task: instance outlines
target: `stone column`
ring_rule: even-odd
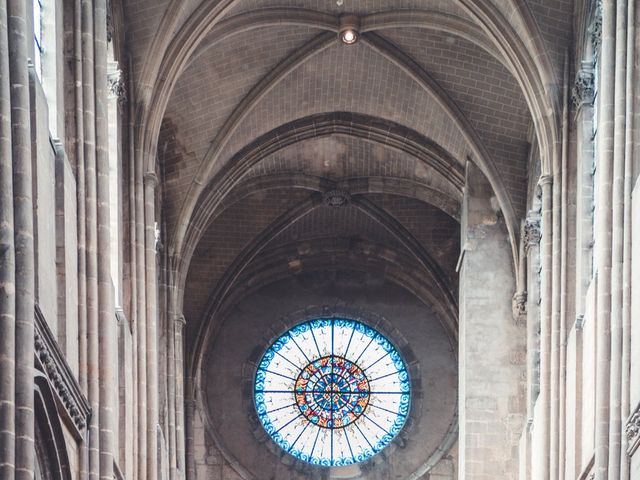
[[[106,0],[95,0],[94,5],[95,99],[95,120],[97,195],[97,261],[99,341],[99,367],[100,389],[99,393],[100,411],[99,417],[100,433],[100,477],[104,480],[112,480],[114,473],[114,458],[117,451],[117,441],[116,436],[117,394],[116,371],[118,367],[117,348],[117,326],[112,291],[110,236],[110,173],[108,141],[108,121],[107,106],[108,98],[107,75],[107,21]]]
[[[153,479],[157,478],[158,468],[158,442],[157,438],[158,426],[158,363],[157,340],[157,300],[156,245],[155,200],[155,191],[157,184],[157,178],[154,173],[149,172],[144,175],[145,260],[146,304],[146,352],[147,374],[147,478]]]
[[[12,159],[11,130],[11,97],[9,71],[9,57],[6,0],[0,0],[0,160],[0,212],[0,375],[2,379],[0,383],[0,478],[12,480],[15,474],[15,314],[15,272],[13,182],[12,162],[7,159]]]
[[[552,240],[552,254],[551,309],[551,325],[549,366],[550,374],[549,386],[550,408],[549,416],[550,420],[549,448],[550,478],[559,480],[560,422],[559,410],[560,406],[560,354],[561,342],[560,333],[561,287],[561,239],[560,235],[561,225],[561,215],[562,173],[558,167],[553,177],[552,190],[552,220],[553,224],[551,228]]]
[[[147,355],[146,351],[147,345],[145,269],[145,235],[143,163],[138,153],[135,157],[135,211],[136,227],[135,231],[136,251],[136,310],[137,326],[136,330],[137,342],[138,395],[138,453],[137,457],[138,467],[138,480],[147,480],[147,458],[148,454],[147,441],[148,420],[147,415]]]
[[[186,480],[196,480],[195,446],[195,433],[194,429],[195,425],[195,419],[196,403],[195,399],[189,398],[184,400],[185,410],[185,424],[186,429],[185,433],[186,455]]]
[[[177,462],[176,453],[176,393],[177,389],[176,380],[176,360],[175,356],[176,348],[176,335],[178,327],[179,318],[174,318],[174,312],[167,312],[167,323],[166,327],[167,333],[167,353],[166,357],[167,361],[167,379],[166,377],[167,389],[168,417],[168,439],[169,461],[169,479],[174,480],[176,475]],[[171,287],[166,284],[165,291],[167,296],[171,296]],[[165,269],[168,270],[168,263],[167,256],[165,256]]]
[[[610,413],[609,408],[610,393],[611,317],[611,268],[612,188],[614,133],[614,99],[616,4],[615,0],[602,0],[602,38],[600,60],[600,71],[597,161],[598,185],[595,250],[597,274],[596,352],[595,442],[595,480],[604,480],[608,478],[609,436]]]
[[[631,307],[632,235],[632,195],[634,140],[634,105],[637,79],[636,54],[636,18],[635,1],[628,1],[627,26],[626,108],[625,115],[626,124],[625,145],[623,232],[622,317],[622,347],[621,418],[624,426],[631,413],[630,371],[631,367]],[[624,434],[620,453],[621,459],[620,480],[630,480],[630,459],[627,453],[627,442]]]
[[[468,480],[493,478],[516,479],[518,475],[518,442],[524,419],[525,401],[522,386],[525,370],[525,329],[513,321],[511,304],[515,283],[508,232],[503,222],[490,203],[494,193],[485,177],[475,165],[468,163],[462,220],[462,242],[464,249],[460,273],[459,385],[460,411],[460,477]]]
[[[97,199],[96,149],[95,140],[95,94],[93,1],[83,0],[82,4],[83,84],[83,104],[84,146],[85,218],[86,275],[87,369],[87,393],[92,412],[89,424],[88,459],[89,479],[99,479],[100,461],[100,408],[99,353],[100,349],[98,308],[98,274]]]
[[[9,76],[10,80],[12,169],[13,185],[15,269],[15,448],[15,478],[29,480],[33,477],[35,457],[34,434],[34,392],[33,388],[34,348],[34,292],[35,280],[34,257],[31,138],[30,115],[29,73],[27,64],[30,36],[27,24],[28,14],[25,1],[19,0],[7,0],[7,9]]]
[[[609,480],[620,480],[620,467],[623,420],[621,416],[622,346],[623,234],[624,207],[625,137],[626,83],[626,34],[627,20],[626,16],[627,2],[623,0],[617,0],[616,5],[616,39],[614,117],[613,175],[612,184],[612,211],[611,308],[611,347],[610,404],[609,453]]]
[[[551,424],[550,420],[551,408],[551,368],[552,304],[552,253],[553,249],[552,220],[552,176],[545,175],[541,177],[539,183],[542,193],[542,207],[541,226],[542,230],[541,247],[541,315],[540,338],[540,392],[538,400],[540,406],[537,410],[541,416],[535,420],[540,432],[541,443],[539,446],[542,463],[536,471],[540,473],[534,479],[550,479],[550,446]]]

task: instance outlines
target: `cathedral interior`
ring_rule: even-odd
[[[498,480],[640,480],[640,66],[640,3],[636,0],[0,0],[0,480]]]

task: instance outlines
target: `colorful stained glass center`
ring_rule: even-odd
[[[360,322],[339,318],[322,318],[301,323],[283,334],[266,350],[256,370],[254,397],[258,417],[264,428],[276,444],[292,456],[309,463],[329,467],[349,465],[367,460],[390,444],[405,424],[410,408],[410,382],[407,368],[397,349],[378,331]]]
[[[363,414],[369,402],[370,394],[368,379],[360,367],[342,357],[333,355],[320,358],[312,362],[304,368],[298,377],[295,387],[296,403],[301,412],[309,421],[323,428],[340,428],[352,423]]]

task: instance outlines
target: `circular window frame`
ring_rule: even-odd
[[[419,363],[406,338],[384,317],[367,309],[332,306],[316,306],[298,310],[282,317],[264,332],[261,343],[253,348],[252,353],[242,369],[242,386],[244,407],[250,420],[254,437],[284,464],[290,466],[303,473],[311,475],[321,472],[340,470],[342,478],[352,478],[364,474],[392,457],[398,449],[402,449],[410,440],[413,429],[419,422],[422,410],[423,394]],[[404,425],[393,439],[382,449],[364,461],[345,466],[322,466],[309,463],[290,454],[281,448],[271,437],[264,428],[257,414],[254,397],[254,382],[262,357],[275,341],[296,325],[320,318],[338,318],[356,321],[378,332],[386,338],[398,352],[404,362],[409,375],[410,393],[410,406]]]

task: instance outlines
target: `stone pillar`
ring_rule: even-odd
[[[157,478],[158,470],[158,442],[157,438],[158,426],[158,363],[157,340],[157,300],[156,245],[155,198],[155,191],[157,184],[157,178],[154,173],[150,172],[144,175],[144,201],[145,241],[146,323],[146,352],[147,374],[147,478],[152,479]]]
[[[186,429],[185,434],[186,456],[186,480],[196,480],[195,444],[195,423],[196,403],[195,399],[190,398],[184,400],[185,410],[185,424]]]
[[[86,356],[87,366],[87,393],[92,412],[89,424],[88,459],[89,479],[99,479],[100,461],[100,406],[99,353],[100,349],[98,308],[98,274],[97,199],[96,149],[95,140],[95,94],[93,1],[85,0],[82,4],[83,66],[83,101],[84,149],[85,215],[86,279],[86,292],[87,352]]]
[[[518,475],[518,442],[524,419],[525,405],[523,382],[525,371],[525,329],[513,322],[511,301],[516,287],[508,233],[505,225],[492,206],[493,191],[485,177],[475,165],[468,163],[462,220],[462,243],[464,250],[460,273],[459,387],[460,405],[460,477],[468,480],[483,479],[515,479]]]
[[[147,360],[146,303],[145,272],[145,223],[144,210],[143,163],[139,155],[135,155],[135,212],[136,226],[135,230],[136,252],[136,311],[137,325],[136,332],[138,383],[138,445],[137,450],[138,480],[147,480],[147,458],[148,454],[147,441],[148,420],[147,415]]]
[[[541,226],[542,230],[541,247],[541,286],[540,290],[541,304],[540,347],[540,391],[538,401],[539,406],[536,410],[537,416],[535,420],[539,433],[538,437],[540,441],[538,445],[541,464],[535,467],[534,480],[550,479],[550,446],[551,424],[550,420],[551,408],[551,360],[552,300],[552,262],[553,242],[552,227],[553,223],[552,206],[552,176],[545,175],[541,177],[539,183],[542,193],[542,205]]]
[[[106,25],[107,19],[106,0],[94,0],[94,13],[95,93],[95,112],[97,223],[97,261],[99,340],[99,369],[100,387],[99,392],[100,412],[99,416],[100,434],[100,477],[105,480],[113,478],[114,467],[114,458],[117,451],[116,428],[118,386],[116,380],[116,371],[118,367],[117,348],[117,325],[112,291],[110,232],[110,173],[108,141],[108,125],[107,104],[108,100],[107,77],[107,38]]]
[[[595,439],[595,480],[604,480],[608,478],[610,403],[611,305],[611,268],[612,188],[614,133],[614,99],[616,4],[615,0],[602,0],[602,38],[600,60],[600,72],[597,159],[598,185],[595,250],[597,275],[596,356]]]
[[[12,166],[13,184],[15,271],[15,455],[15,478],[29,480],[33,479],[35,457],[34,434],[34,385],[33,380],[34,358],[34,290],[35,280],[34,257],[32,178],[29,78],[28,61],[31,38],[27,24],[28,14],[24,0],[7,0],[8,51],[10,81]]]
[[[180,317],[176,318],[173,317],[173,312],[167,312],[167,322],[166,326],[167,342],[166,344],[167,352],[166,358],[167,362],[167,376],[166,381],[167,385],[168,429],[169,470],[169,476],[170,480],[174,480],[176,476],[177,461],[176,454],[176,394],[177,390],[176,379],[176,360],[175,356],[177,331]],[[170,288],[167,284],[165,288],[165,294],[170,296]],[[165,268],[168,268],[167,261],[165,261]]]
[[[627,1],[619,0],[616,3],[616,51],[614,117],[613,176],[612,181],[612,220],[611,299],[611,362],[610,385],[610,412],[608,478],[614,480],[620,480],[621,450],[623,420],[621,416],[622,370],[622,345],[623,259],[624,186],[625,158],[626,63],[626,53]]]
[[[0,478],[12,480],[15,474],[15,312],[15,272],[13,184],[12,161],[2,160],[0,164],[0,337],[0,408]],[[6,0],[0,0],[0,159],[12,159],[11,140],[11,99],[9,69],[9,57]]]

